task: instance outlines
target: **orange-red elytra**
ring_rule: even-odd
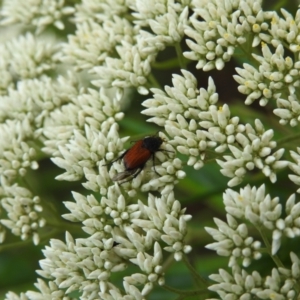
[[[125,171],[118,174],[111,179],[114,181],[122,181],[122,183],[129,181],[136,177],[143,169],[150,158],[152,158],[154,170],[156,174],[160,175],[155,168],[155,153],[159,151],[170,151],[163,149],[159,149],[163,142],[163,139],[158,136],[150,136],[135,142],[135,144],[116,159],[111,162],[112,163],[119,160],[123,159],[124,167],[125,167]]]

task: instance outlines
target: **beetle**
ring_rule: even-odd
[[[124,180],[121,184],[125,182],[129,181],[137,177],[139,173],[143,170],[148,160],[152,158],[155,173],[161,176],[155,169],[155,153],[159,151],[163,151],[172,152],[164,149],[159,149],[163,142],[163,139],[158,136],[149,136],[135,142],[135,143],[132,147],[128,149],[121,155],[110,163],[111,164],[119,160],[123,159],[124,166],[126,170],[117,174],[111,179],[114,181],[119,181]]]

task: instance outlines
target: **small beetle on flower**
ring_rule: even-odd
[[[116,159],[111,162],[110,164],[122,159],[124,163],[125,171],[121,172],[117,174],[111,179],[114,181],[122,181],[121,184],[125,182],[129,181],[138,176],[138,174],[142,171],[146,164],[149,159],[152,158],[153,165],[155,173],[161,176],[155,169],[155,153],[159,151],[173,152],[163,149],[159,149],[163,142],[163,139],[158,136],[149,136],[135,142],[135,144]]]

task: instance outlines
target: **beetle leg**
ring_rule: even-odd
[[[111,161],[106,164],[102,165],[103,166],[107,166],[111,165],[115,162],[120,160],[123,159],[123,158],[126,154],[128,151],[127,149],[125,152],[120,155],[120,156],[115,159]]]
[[[138,170],[133,176],[133,178],[135,178],[140,174],[144,167],[144,166],[145,165],[141,166]]]
[[[155,164],[155,155],[156,154],[152,153],[152,157],[153,167],[154,171],[157,175],[162,176],[161,174],[156,171]]]
[[[127,179],[119,183],[120,185],[126,182],[133,180],[135,178],[140,174],[144,167],[144,164],[143,166],[139,168],[129,176],[129,179]],[[129,173],[130,173],[130,171],[126,171]],[[126,172],[125,170],[124,174]]]

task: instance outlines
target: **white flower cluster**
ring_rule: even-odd
[[[5,94],[7,93],[7,89],[12,86],[13,86],[13,73],[12,75],[9,69],[9,62],[11,58],[11,56],[9,52],[7,50],[5,46],[1,44],[0,49],[0,95]]]
[[[248,95],[245,101],[246,104],[251,104],[254,100],[259,99],[260,106],[264,106],[268,103],[269,99],[273,99],[277,100],[277,105],[279,108],[274,110],[275,114],[282,118],[281,123],[286,124],[289,120],[292,126],[297,125],[297,116],[295,121],[292,118],[293,114],[288,119],[285,108],[290,108],[295,107],[297,114],[297,106],[292,105],[292,101],[288,101],[280,98],[283,87],[292,97],[295,92],[295,87],[299,86],[300,83],[299,78],[299,73],[300,65],[298,61],[294,62],[292,58],[288,56],[284,57],[284,49],[282,45],[278,45],[274,54],[270,50],[267,44],[262,43],[262,52],[263,56],[260,56],[253,54],[253,56],[259,63],[259,68],[258,70],[254,67],[248,64],[244,64],[244,69],[237,68],[237,72],[241,76],[235,75],[234,78],[240,85],[238,89],[242,93]]]
[[[0,67],[1,65],[0,74],[0,94],[5,95],[8,89],[14,87],[14,80],[27,79],[32,79],[40,77],[46,72],[54,69],[57,61],[56,56],[58,48],[55,47],[53,42],[48,41],[43,38],[37,38],[29,32],[24,35],[21,35],[2,44],[0,48]]]
[[[0,125],[1,135],[1,144],[0,148],[1,154],[0,158],[1,164],[0,170],[1,172],[1,183],[4,185],[9,185],[18,175],[25,176],[26,174],[26,168],[36,169],[39,166],[35,160],[35,155],[36,153],[34,148],[29,146],[29,144],[24,141],[32,135],[32,129],[27,119],[22,122],[15,120],[16,121],[8,120]]]
[[[129,8],[135,4],[135,0],[104,0],[100,1],[96,0],[82,0],[76,7],[74,15],[74,20],[76,24],[80,23],[84,23],[86,21],[90,21],[92,20],[97,22],[101,22],[114,16],[120,16],[128,13]]]
[[[120,156],[129,137],[119,137],[119,123],[125,115],[121,110],[125,88],[134,87],[142,94],[147,94],[150,86],[158,86],[151,70],[160,64],[155,61],[158,53],[173,45],[178,56],[178,63],[183,67],[186,59],[197,61],[197,67],[207,71],[214,68],[221,70],[239,45],[247,54],[262,41],[262,55],[253,55],[259,66],[244,64],[235,77],[240,92],[247,95],[246,104],[251,104],[258,98],[262,106],[274,99],[277,103],[274,113],[281,118],[280,123],[296,126],[300,120],[298,99],[299,75],[299,10],[295,18],[282,9],[283,19],[273,12],[264,12],[260,0],[162,0],[84,0],[70,8],[63,0],[10,1],[4,0],[0,12],[0,25],[18,24],[29,26],[23,32],[34,29],[37,34],[54,26],[63,30],[65,17],[71,15],[75,30],[60,44],[57,39],[46,43],[44,38],[28,33],[5,42],[0,47],[0,196],[1,214],[7,214],[0,221],[0,242],[4,241],[6,227],[22,239],[33,238],[34,243],[39,243],[39,229],[47,224],[42,216],[43,200],[25,185],[23,179],[28,168],[36,169],[41,151],[49,156],[55,164],[65,171],[55,179],[69,181],[82,181],[87,194],[73,193],[74,201],[63,202],[70,212],[62,216],[69,222],[80,222],[87,237],[74,239],[70,233],[66,233],[66,242],[52,240],[44,250],[45,259],[40,262],[39,278],[36,284],[38,291],[21,294],[7,293],[6,300],[71,299],[73,292],[79,292],[82,299],[145,299],[155,285],[164,285],[164,256],[172,254],[177,262],[192,249],[186,242],[187,222],[191,219],[174,195],[174,185],[185,176],[182,160],[176,157],[175,150],[187,158],[187,165],[199,170],[211,153],[215,153],[223,175],[230,178],[229,186],[240,184],[247,173],[257,168],[273,183],[277,180],[276,173],[288,165],[282,158],[285,149],[277,149],[273,129],[266,130],[262,121],[256,119],[253,124],[241,124],[238,116],[232,116],[228,104],[218,105],[218,94],[213,80],[209,78],[208,89],[198,88],[197,78],[185,69],[181,75],[173,75],[172,85],[163,89],[152,88],[153,96],[142,103],[149,120],[164,129],[169,136],[160,131],[157,135],[164,141],[159,150],[137,177],[123,183],[115,179],[117,175],[127,171]],[[223,299],[238,299],[247,300],[252,298],[295,299],[300,273],[300,263],[296,254],[291,253],[291,269],[277,265],[265,279],[255,271],[250,274],[238,267],[240,263],[246,268],[255,260],[261,260],[264,242],[270,256],[276,257],[284,238],[294,238],[300,235],[300,206],[292,193],[285,205],[265,194],[265,187],[253,188],[248,186],[238,192],[228,189],[224,195],[227,222],[214,218],[218,228],[205,228],[215,241],[206,247],[228,257],[233,276],[223,270],[209,277],[217,283],[209,287]],[[300,186],[300,154],[290,152],[296,163],[289,164],[294,174],[289,178]],[[112,273],[124,271],[130,265],[137,271],[124,277],[122,290],[112,281]],[[272,234],[272,245],[251,236],[249,226]],[[180,44],[186,35],[189,49],[182,58]],[[296,55],[292,58],[285,54],[287,47]],[[97,89],[87,88],[91,80]],[[67,69],[67,75],[59,75]]]
[[[26,293],[21,293],[20,296],[15,293],[10,291],[10,292],[7,293],[5,299],[3,300],[29,300],[29,298],[24,294]],[[66,300],[65,298],[64,300]]]
[[[206,71],[216,68],[222,70],[226,62],[230,60],[234,52],[236,46],[247,43],[247,34],[251,33],[253,36],[252,46],[256,46],[261,39],[259,35],[261,30],[268,31],[269,25],[264,21],[270,19],[271,14],[262,10],[261,4],[262,0],[244,0],[240,1],[234,0],[224,1],[214,0],[209,2],[201,0],[195,0],[191,2],[193,14],[189,19],[191,24],[185,27],[185,34],[192,39],[187,39],[187,44],[192,51],[184,52],[184,56],[189,59],[198,61],[196,68]]]
[[[261,33],[262,40],[264,40],[268,43],[272,43],[273,47],[277,47],[282,44],[283,44],[288,48],[294,53],[296,54],[300,51],[299,42],[299,35],[300,9],[297,10],[294,18],[288,11],[282,8],[280,10],[284,18],[280,17],[276,11],[273,11],[271,15],[272,19],[268,32]]]
[[[236,219],[246,219],[259,230],[268,230],[272,232],[272,256],[277,253],[281,245],[281,241],[283,237],[293,238],[300,235],[299,217],[300,215],[300,203],[295,203],[295,194],[292,194],[286,202],[285,207],[286,218],[283,215],[283,205],[279,203],[279,197],[272,199],[269,194],[265,195],[265,186],[263,185],[259,188],[247,186],[238,193],[228,188],[223,196],[226,211],[230,215],[227,215],[227,223],[217,219],[215,221],[218,227],[218,231],[208,227],[207,230],[217,242],[208,246],[208,248],[216,250],[219,253],[227,256],[232,255],[234,260],[237,257],[244,257],[246,252],[249,259],[246,262],[244,259],[244,267],[249,265],[251,256],[258,260],[262,256],[256,252],[251,253],[250,246],[257,251],[260,244],[253,242],[253,238],[249,237],[246,225],[243,223],[239,224]],[[241,249],[245,238],[244,244],[250,249],[245,250]],[[236,262],[231,259],[230,267]],[[235,249],[237,245],[239,250]],[[246,242],[248,236],[248,242]]]
[[[57,179],[72,181],[80,179],[84,175],[87,181],[84,185],[88,189],[99,192],[103,195],[107,193],[106,189],[111,184],[111,180],[116,174],[116,170],[119,172],[124,171],[124,167],[122,163],[115,163],[108,173],[107,163],[117,156],[124,148],[123,144],[129,138],[124,138],[120,139],[118,135],[118,126],[116,122],[122,119],[124,114],[119,111],[120,107],[119,102],[121,95],[117,93],[111,100],[102,88],[99,93],[91,89],[86,93],[79,94],[77,98],[70,96],[73,100],[59,109],[53,110],[47,120],[47,125],[42,131],[47,138],[43,150],[54,158],[51,159],[60,167],[67,171],[57,177]],[[182,165],[180,159],[174,159],[166,161],[167,155],[161,152],[155,156],[163,163],[155,167],[162,176],[158,178],[151,175],[146,181],[147,172],[145,172],[135,180],[124,185],[133,187],[129,195],[133,196],[136,193],[133,191],[143,184],[142,189],[144,191],[162,189],[162,194],[166,194],[173,189],[174,184],[174,180],[185,177],[185,173],[181,171]],[[175,150],[169,145],[165,145],[168,151]],[[175,156],[170,153],[168,156]],[[166,136],[162,137],[166,140]]]
[[[294,193],[290,196],[285,205],[285,217],[283,217],[283,205],[279,203],[279,198],[271,199],[270,195],[265,194],[265,185],[258,188],[247,186],[238,193],[230,189],[226,190],[223,198],[227,214],[227,223],[217,219],[214,220],[219,229],[210,228],[206,228],[207,231],[217,242],[207,245],[207,248],[214,250],[220,255],[225,256],[230,256],[229,265],[232,269],[233,277],[224,270],[220,270],[218,274],[211,275],[210,278],[218,283],[209,287],[209,289],[218,293],[222,299],[226,299],[231,295],[235,295],[236,299],[249,299],[255,295],[262,300],[270,297],[273,299],[292,299],[296,294],[295,286],[300,274],[300,261],[296,254],[291,252],[292,265],[290,269],[280,267],[272,269],[272,274],[263,279],[258,272],[253,272],[251,276],[245,270],[241,270],[239,266],[238,260],[242,259],[244,267],[248,267],[253,259],[257,260],[262,259],[261,246],[261,241],[254,241],[253,237],[249,236],[247,225],[239,221],[245,220],[249,221],[259,232],[272,231],[272,245],[269,254],[275,255],[280,248],[282,237],[293,238],[300,235],[299,217],[300,215],[300,203],[296,203]],[[287,298],[281,298],[284,294]]]
[[[64,0],[46,0],[28,1],[8,0],[4,0],[2,4],[1,12],[0,14],[2,17],[1,25],[8,25],[17,23],[21,23],[23,25],[32,25],[36,27],[37,32],[43,31],[45,27],[51,24],[61,30],[65,28],[62,18],[67,15],[74,13],[74,8],[70,7],[64,6]]]
[[[215,291],[219,295],[221,299],[252,299],[256,298],[261,299],[274,299],[278,300],[283,299],[294,299],[297,294],[297,281],[299,277],[299,258],[293,253],[291,253],[292,267],[292,271],[281,268],[274,268],[269,276],[264,279],[257,271],[254,271],[250,274],[245,270],[236,265],[232,269],[232,275],[223,269],[219,269],[219,274],[213,274],[208,277],[213,280],[218,282],[208,288],[212,291]],[[216,299],[209,299],[212,300],[218,300]]]
[[[40,262],[42,270],[37,272],[52,283],[52,291],[40,284],[36,285],[40,292],[27,292],[28,299],[40,299],[47,296],[64,298],[74,290],[79,290],[83,299],[87,298],[116,299],[123,297],[121,292],[110,280],[111,272],[121,272],[130,264],[136,265],[140,271],[124,278],[123,285],[126,294],[134,299],[143,299],[153,288],[155,283],[164,284],[164,275],[162,265],[163,251],[159,242],[164,241],[167,245],[164,250],[173,253],[176,260],[181,260],[183,254],[191,252],[191,247],[184,244],[184,239],[186,232],[186,223],[192,216],[183,214],[185,210],[181,209],[179,201],[175,200],[172,192],[166,197],[159,198],[149,195],[148,206],[142,203],[127,205],[119,187],[115,185],[110,187],[108,191],[108,197],[102,197],[99,203],[93,195],[86,197],[77,193],[73,195],[77,203],[67,202],[66,205],[72,213],[64,216],[69,220],[76,221],[82,221],[84,225],[83,229],[90,235],[87,239],[74,239],[67,232],[66,239],[66,244],[58,240],[52,240],[49,246],[43,251],[46,258]],[[137,289],[141,284],[142,290]],[[154,251],[153,255],[148,252]],[[113,220],[113,224],[108,220]]]
[[[51,156],[54,163],[66,171],[56,179],[72,181],[84,178],[83,186],[101,196],[98,200],[93,195],[85,196],[74,192],[75,202],[64,203],[71,212],[63,216],[68,220],[75,222],[82,222],[84,231],[91,237],[87,239],[78,239],[71,242],[76,245],[64,250],[60,255],[55,243],[45,250],[46,261],[41,266],[43,270],[39,273],[51,282],[51,295],[59,295],[63,297],[75,290],[82,292],[82,297],[92,298],[96,295],[104,299],[121,297],[121,293],[110,281],[111,272],[122,271],[125,266],[132,263],[140,267],[140,272],[124,278],[125,295],[134,295],[140,299],[151,291],[155,283],[163,284],[164,280],[161,263],[163,250],[173,253],[176,260],[180,260],[183,254],[191,251],[191,247],[185,244],[186,223],[190,218],[181,208],[179,203],[174,197],[173,191],[176,180],[185,176],[180,160],[170,152],[155,154],[159,162],[154,165],[161,177],[146,169],[135,179],[120,185],[111,180],[117,172],[125,171],[123,163],[108,164],[124,151],[124,142],[129,138],[119,138],[117,122],[122,119],[124,114],[120,110],[120,99],[122,95],[118,90],[111,91],[110,98],[107,91],[101,88],[99,92],[92,89],[87,90],[71,89],[68,94],[69,103],[61,102],[61,106],[53,109],[45,117],[42,132],[46,138],[43,150]],[[161,199],[149,195],[148,206],[141,203],[130,205],[126,203],[129,197],[134,197],[139,189],[143,191],[154,190],[161,193]],[[30,299],[49,297],[49,288],[44,288],[44,284],[36,284],[41,291],[37,293],[27,293]],[[173,146],[164,143],[166,150],[174,152]],[[167,245],[162,249],[158,241]],[[143,285],[141,292],[135,285]],[[167,137],[160,133],[161,138],[167,141]],[[84,258],[81,252],[86,247]],[[110,259],[105,253],[110,250]],[[99,256],[94,255],[97,247]],[[74,87],[71,81],[68,86]],[[74,258],[77,262],[74,266]],[[153,257],[150,252],[154,251]],[[57,254],[54,259],[53,253]]]
[[[142,24],[143,19],[147,19],[148,13],[142,3],[105,1],[99,4],[94,1],[85,1],[74,8],[65,6],[64,1],[41,1],[33,2],[4,1],[1,12],[3,26],[15,23],[34,26],[38,34],[51,24],[60,29],[64,28],[62,17],[75,13],[74,18],[77,23],[77,32],[63,47],[63,51],[52,43],[47,43],[30,33],[8,41],[1,48],[1,90],[3,94],[0,104],[0,115],[3,141],[1,159],[1,174],[5,174],[1,181],[1,194],[4,200],[0,203],[7,210],[8,219],[3,219],[3,224],[10,228],[12,232],[26,238],[36,229],[36,224],[43,225],[43,221],[37,222],[36,211],[40,210],[37,204],[39,198],[32,192],[14,183],[18,176],[24,176],[28,167],[37,168],[35,147],[29,146],[31,140],[38,139],[45,144],[43,151],[52,156],[54,163],[65,169],[65,173],[57,177],[61,180],[77,180],[84,176],[86,180],[84,187],[107,196],[112,176],[123,169],[122,164],[115,163],[109,170],[105,165],[120,153],[127,138],[119,139],[117,122],[123,117],[119,107],[120,93],[112,101],[102,88],[99,93],[91,89],[87,92],[79,88],[72,75],[51,80],[45,73],[57,66],[58,59],[73,63],[76,61],[79,69],[90,69],[96,65],[105,62],[103,77],[105,81],[111,76],[105,70],[115,68],[118,74],[111,77],[116,84],[108,84],[124,87],[123,79],[128,85],[143,86],[151,69],[150,64],[157,52],[170,43],[179,42],[183,35],[183,28],[187,18],[187,3],[177,4],[173,1],[158,3],[156,11],[157,19],[155,24]],[[161,178],[154,177],[146,181],[147,172],[143,172],[137,179],[123,186],[129,187],[129,194],[132,198],[140,185],[144,191],[160,189],[164,196],[172,190],[177,178],[181,178],[185,176],[179,159],[165,161],[172,154],[158,153],[158,159],[164,163],[156,167],[162,174]],[[156,35],[140,31],[140,39],[134,38],[141,27],[153,27],[153,32],[159,31],[160,42],[153,41]],[[131,8],[136,12],[137,24],[133,25],[124,16]],[[119,51],[120,60],[110,57],[115,50]],[[119,60],[114,68],[109,65],[108,60]],[[123,74],[119,64],[122,60],[125,65]],[[35,231],[33,240],[38,241]],[[20,192],[10,193],[14,188]],[[134,61],[130,66],[130,56]],[[2,241],[5,231],[1,231]],[[146,41],[151,36],[152,42]],[[19,80],[15,87],[14,80]],[[171,152],[174,148],[167,146]],[[152,5],[147,7],[152,11]],[[95,18],[89,18],[92,13]],[[145,63],[141,69],[140,63]],[[31,216],[26,219],[26,213]],[[172,38],[167,37],[172,33]],[[16,208],[16,212],[11,211]]]
[[[159,44],[164,45],[172,44],[180,41],[184,34],[184,28],[187,23],[188,11],[188,7],[190,0],[177,1],[171,0],[166,0],[162,1],[158,0],[147,0],[145,1],[141,0],[137,0],[134,9],[136,10],[132,14],[136,19],[134,23],[142,27],[149,26],[153,33],[152,37],[153,41],[149,40],[149,47],[158,46]]]
[[[202,156],[207,148],[212,148],[216,146],[216,142],[207,140],[206,132],[201,131],[197,122],[201,110],[207,110],[217,102],[218,96],[215,92],[215,85],[210,78],[209,83],[208,92],[204,89],[200,89],[200,94],[197,88],[197,80],[189,71],[182,70],[183,76],[173,75],[173,87],[165,86],[165,92],[159,89],[151,89],[153,97],[143,102],[143,106],[148,107],[142,113],[152,117],[147,121],[153,122],[160,126],[164,126],[166,131],[172,139],[168,142],[172,145],[176,147],[179,152],[189,156],[188,165],[192,166],[196,169],[200,169],[203,165],[203,161],[204,156]]]
[[[229,60],[233,54],[236,46],[246,44],[246,35],[252,34],[252,47],[256,47],[262,40],[262,56],[252,54],[259,65],[244,64],[242,68],[237,68],[238,75],[233,76],[240,85],[238,90],[247,96],[245,103],[251,104],[258,99],[260,105],[264,106],[271,100],[277,100],[277,107],[273,111],[280,119],[280,123],[295,126],[299,123],[299,107],[297,93],[297,89],[299,85],[299,54],[300,48],[298,39],[299,31],[297,24],[299,24],[299,9],[294,17],[285,10],[281,8],[282,18],[275,12],[263,12],[260,1],[211,1],[204,6],[204,1],[195,1],[191,3],[194,13],[190,18],[191,25],[186,26],[185,32],[191,39],[186,41],[192,51],[183,53],[188,59],[198,60],[197,67],[207,71],[213,68],[222,69],[225,62]],[[296,55],[293,58],[285,54],[285,46]],[[273,54],[268,44],[276,48]]]
[[[57,179],[73,181],[81,178],[84,173],[84,168],[89,169],[93,169],[96,165],[100,166],[105,164],[104,158],[112,159],[115,153],[119,153],[123,148],[123,142],[127,139],[119,139],[117,130],[118,128],[116,122],[122,119],[124,114],[119,111],[119,102],[120,94],[118,94],[111,100],[105,90],[101,88],[100,92],[90,89],[87,93],[80,93],[77,97],[73,97],[71,102],[52,112],[43,133],[47,138],[43,150],[48,153],[53,157],[53,161],[59,166],[66,169],[66,173],[60,175]]]
[[[8,219],[3,216],[0,221],[2,225],[6,226],[11,230],[13,234],[20,236],[25,239],[32,235],[35,243],[38,243],[38,237],[36,232],[39,226],[43,227],[44,221],[38,215],[42,209],[38,204],[38,197],[33,197],[31,192],[25,188],[21,187],[19,184],[15,184],[19,176],[24,178],[28,168],[36,169],[39,166],[36,160],[36,150],[25,141],[33,135],[32,129],[27,119],[23,121],[13,120],[8,120],[4,123],[0,123],[1,140],[0,151],[0,173],[1,171],[0,181],[1,185],[0,189],[1,201],[1,207],[5,209]],[[5,235],[5,230],[3,226],[0,226],[0,239],[3,243]]]
[[[277,107],[279,108],[274,109],[274,114],[280,117],[280,122],[281,124],[285,124],[289,123],[291,127],[295,127],[298,123],[300,120],[300,112],[299,101],[296,94],[292,94],[287,97],[287,99],[279,98],[278,97],[277,103]]]
[[[242,146],[242,149],[233,145],[228,146],[233,155],[224,156],[225,161],[217,160],[218,164],[222,167],[221,171],[223,175],[232,178],[227,185],[234,186],[242,182],[244,175],[255,168],[261,169],[263,174],[270,179],[271,183],[275,183],[277,180],[276,172],[284,168],[288,165],[289,161],[280,160],[284,153],[284,148],[280,149],[272,153],[272,149],[276,147],[276,142],[272,140],[274,134],[272,129],[266,131],[259,119],[255,119],[255,129],[250,124],[246,124],[244,132],[236,134],[236,141],[238,146]]]
[[[174,196],[171,192],[168,197],[156,198],[149,194],[148,207],[139,200],[139,203],[126,206],[125,199],[118,187],[110,187],[108,193],[108,198],[102,197],[100,203],[92,196],[85,197],[79,194],[73,195],[77,203],[69,202],[65,203],[71,213],[63,216],[73,221],[83,221],[84,225],[83,229],[89,234],[93,234],[102,229],[109,234],[112,230],[113,239],[120,245],[115,249],[120,256],[131,258],[135,257],[139,251],[144,251],[150,248],[154,240],[161,239],[170,246],[164,249],[175,254],[175,259],[180,260],[183,253],[189,253],[190,247],[184,245],[183,240],[186,230],[186,222],[190,219],[190,215],[183,215],[184,210],[181,210],[179,202],[174,200]],[[119,227],[112,228],[107,224],[112,222],[106,222],[113,219],[114,224]],[[144,235],[137,234],[144,231]],[[128,226],[131,222],[133,226]]]
[[[56,80],[49,79],[44,73],[55,67],[55,57],[56,50],[52,43],[46,43],[34,38],[30,33],[4,43],[0,51],[5,54],[3,58],[8,58],[5,70],[9,75],[8,86],[4,87],[0,101],[0,123],[1,149],[0,158],[1,206],[6,212],[6,217],[2,215],[1,224],[10,229],[13,234],[20,236],[23,240],[32,237],[35,244],[39,242],[38,229],[45,225],[45,220],[40,215],[42,207],[40,198],[26,186],[23,179],[29,167],[34,170],[38,168],[37,157],[38,145],[42,140],[42,128],[53,111],[69,100],[72,94],[74,95],[74,89],[68,87],[71,81],[60,77]],[[3,243],[5,230],[2,225],[0,229],[1,240]],[[17,77],[19,81],[15,85],[14,81]]]
[[[168,45],[180,42],[184,34],[184,26],[186,25],[188,16],[188,1],[183,1],[176,4],[174,0],[168,1],[146,1],[132,1],[128,3],[108,1],[98,4],[92,1],[86,7],[82,4],[77,7],[78,11],[75,14],[76,25],[77,27],[76,35],[69,36],[69,42],[64,45],[64,53],[60,60],[75,63],[77,69],[86,69],[96,74],[97,79],[93,81],[93,84],[100,87],[137,87],[140,93],[147,93],[147,78],[151,71],[151,64],[154,62],[156,55]],[[131,24],[124,16],[129,13],[132,9],[133,22]],[[92,8],[96,10],[93,14],[93,18],[90,17]]]
[[[297,25],[299,22],[299,8],[294,17],[285,10],[281,9],[284,18],[280,17],[276,12],[271,12],[272,20],[268,31],[261,32],[259,35],[262,41],[262,57],[253,53],[253,56],[260,66],[254,66],[247,64],[242,65],[245,68],[237,68],[238,75],[234,76],[235,80],[240,84],[239,91],[247,96],[245,103],[249,104],[258,99],[260,105],[265,106],[271,100],[276,100],[277,108],[274,109],[274,114],[280,118],[280,124],[284,125],[289,123],[293,127],[297,125],[300,119],[299,114],[300,111],[298,102],[297,90],[300,84],[299,77],[300,68],[299,59],[299,53],[300,49],[299,42],[299,29]],[[291,57],[285,54],[287,49],[293,52],[294,56]],[[272,52],[268,44],[275,48],[275,53]]]
[[[142,113],[152,117],[148,121],[153,122],[160,126],[164,126],[171,139],[169,143],[174,146],[181,153],[188,156],[188,160],[187,164],[192,166],[196,169],[203,167],[206,151],[215,147],[214,152],[221,153],[228,149],[231,151],[232,155],[224,155],[224,161],[217,160],[218,164],[222,167],[221,171],[223,175],[232,178],[228,184],[230,187],[241,183],[246,172],[255,168],[261,169],[265,176],[270,178],[271,182],[276,182],[276,172],[281,169],[287,166],[289,162],[280,160],[285,150],[281,148],[272,154],[272,150],[276,147],[276,142],[272,140],[273,136],[273,130],[265,130],[262,123],[258,120],[255,120],[255,128],[248,124],[244,125],[239,123],[239,118],[230,116],[229,106],[225,104],[219,108],[217,107],[218,95],[213,81],[210,77],[207,90],[202,88],[198,91],[196,78],[189,71],[182,70],[183,76],[173,75],[173,87],[165,86],[165,92],[158,89],[151,89],[154,97],[143,102],[143,106],[148,107]]]
[[[292,163],[289,164],[290,169],[296,174],[290,174],[289,176],[290,180],[294,182],[296,185],[300,185],[300,149],[298,146],[297,151],[299,153],[297,153],[294,151],[290,151],[290,154],[293,159],[294,159],[295,163],[290,162]],[[300,188],[296,191],[299,193],[300,193]]]
[[[44,39],[38,39],[34,37],[31,33],[26,33],[26,34],[7,42],[5,46],[7,50],[11,57],[9,64],[11,71],[18,79],[22,78],[23,79],[37,78],[43,74],[47,71],[54,69],[57,63],[55,56],[57,52],[57,46],[54,45],[54,42],[48,41]]]
[[[103,66],[94,67],[93,71],[97,74],[97,79],[92,82],[95,86],[113,87],[124,88],[133,86],[136,87],[140,87],[141,91],[142,91],[147,82],[147,77],[151,71],[151,64],[154,60],[155,56],[150,54],[145,54],[141,53],[139,45],[134,44],[134,45],[124,41],[121,46],[116,46],[116,50],[119,57],[120,58],[108,57],[105,60],[105,65]]]
[[[115,51],[115,47],[125,41],[131,44],[133,43],[132,37],[134,36],[134,30],[129,21],[116,15],[108,19],[105,19],[101,25],[95,21],[89,20],[82,23],[77,23],[77,28],[76,35],[70,35],[68,38],[68,43],[63,44],[63,51],[64,55],[62,55],[61,60],[69,63],[76,67],[76,69],[87,69],[89,70],[96,66],[103,64],[106,58],[110,56]]]
[[[261,245],[261,241],[254,241],[253,237],[249,236],[248,228],[246,224],[244,223],[239,224],[233,216],[227,213],[227,223],[219,219],[215,218],[214,220],[217,226],[218,226],[218,230],[213,228],[205,227],[206,230],[217,242],[207,245],[206,248],[216,251],[218,255],[223,256],[230,256],[229,267],[231,267],[238,264],[237,260],[242,258],[242,265],[247,268],[251,263],[251,259],[256,259],[256,260],[261,258],[261,253],[259,252]]]
[[[0,119],[3,123],[7,120],[19,120],[26,129],[24,129],[24,133],[26,132],[28,138],[31,135],[36,138],[41,135],[41,127],[47,120],[53,111],[58,107],[69,101],[78,92],[69,78],[59,77],[56,81],[46,76],[44,76],[40,79],[24,80],[18,82],[16,88],[12,88],[8,89],[7,94],[1,97],[0,106]],[[27,138],[26,137],[22,135],[19,140]]]
[[[4,209],[7,213],[8,219],[2,219],[1,222],[4,226],[10,229],[14,235],[21,236],[22,241],[32,237],[34,244],[37,245],[39,241],[38,229],[45,226],[45,219],[39,216],[39,213],[43,210],[40,204],[40,200],[38,196],[32,196],[31,192],[27,189],[16,185],[6,186],[2,180],[1,182],[4,195],[1,195],[1,204]],[[1,231],[0,238],[2,242],[4,238]]]

